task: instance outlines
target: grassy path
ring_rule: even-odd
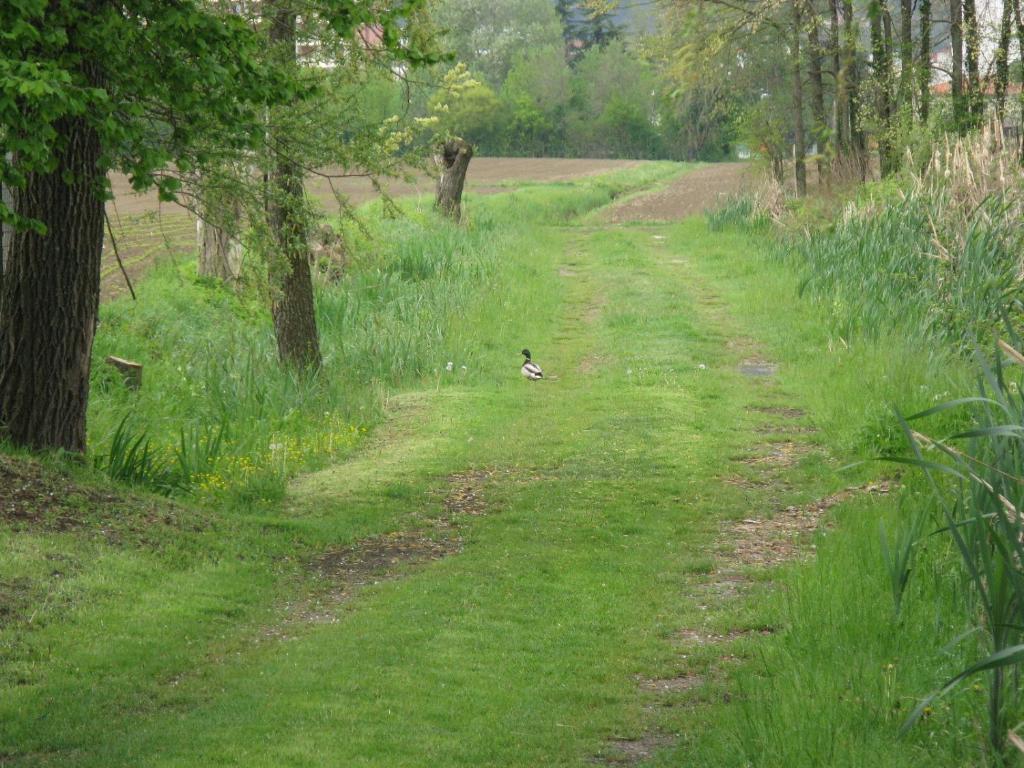
[[[722,300],[698,276],[693,260],[708,257],[709,234],[699,222],[679,227],[552,229],[533,257],[540,280],[560,282],[543,338],[511,341],[508,383],[407,396],[392,428],[362,457],[298,482],[289,501],[295,525],[312,525],[337,513],[351,516],[357,538],[391,524],[424,538],[458,537],[459,552],[346,595],[327,598],[326,614],[295,613],[283,628],[264,628],[265,637],[181,682],[182,707],[139,719],[79,762],[83,765],[193,765],[498,766],[579,765],[594,757],[632,762],[673,741],[689,719],[681,708],[651,706],[708,697],[716,686],[707,671],[716,653],[681,653],[686,628],[705,627],[723,589],[715,574],[723,521],[749,517],[750,489],[724,482],[723,459],[756,454],[751,406],[778,404],[771,380],[744,376],[736,366],[756,353],[757,341],[743,336]],[[514,351],[527,343],[553,379],[533,386],[517,377]],[[443,500],[464,477],[480,477],[472,493],[480,499],[468,512]]]
[[[806,536],[826,509],[804,506],[840,487],[824,445],[831,421],[843,425],[843,396],[858,384],[849,375],[823,380],[819,356],[822,335],[807,307],[779,314],[777,301],[793,292],[790,275],[758,271],[764,262],[744,259],[753,241],[740,234],[709,233],[702,220],[671,225],[546,227],[537,231],[536,247],[522,254],[547,301],[530,338],[494,339],[510,351],[506,378],[400,395],[380,436],[350,461],[296,481],[287,498],[287,514],[264,521],[269,552],[288,538],[326,542],[323,555],[308,566],[313,584],[304,597],[261,583],[261,594],[281,595],[248,629],[195,638],[203,653],[180,650],[181,637],[165,642],[194,667],[172,675],[147,657],[133,671],[130,647],[121,662],[132,681],[95,679],[96,689],[69,703],[70,681],[54,718],[47,720],[47,701],[33,699],[37,752],[11,756],[11,765],[122,766],[538,766],[635,763],[718,765],[738,751],[713,744],[720,703],[730,698],[729,666],[758,657],[761,635],[777,617],[762,601],[772,576],[763,568],[795,554],[789,538]],[[246,606],[247,565],[219,563],[188,577],[187,593],[209,601],[210,626],[229,626],[231,602]],[[520,379],[516,351],[528,345],[551,379],[533,384]],[[161,608],[171,628],[175,615],[207,611],[176,594]],[[130,618],[107,618],[104,628],[128,635]],[[153,585],[154,605],[175,585]],[[89,664],[89,648],[67,664]],[[62,717],[72,726],[62,745]]]

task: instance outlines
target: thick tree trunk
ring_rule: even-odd
[[[232,283],[238,279],[241,273],[242,245],[232,231],[200,218],[197,222],[198,273],[202,277],[214,278],[226,283]],[[241,210],[236,201],[229,212],[236,223],[241,217]]]
[[[1000,123],[1004,122],[1007,89],[1009,80],[1009,50],[1011,37],[1013,10],[1010,0],[1004,0],[999,39],[995,57],[995,87],[996,109]]]
[[[951,52],[951,94],[953,109],[954,126],[958,133],[963,133],[966,129],[967,122],[965,114],[965,106],[963,94],[963,28],[961,0],[950,0],[950,30]]]
[[[310,267],[310,251],[305,224],[302,177],[300,170],[287,161],[279,160],[270,182],[273,187],[270,208],[270,223],[283,265],[281,277],[276,281],[272,312],[280,360],[285,365],[304,370],[313,370],[320,366],[321,358]]]
[[[446,141],[435,156],[435,162],[439,171],[436,194],[435,208],[458,223],[461,219],[461,201],[466,175],[474,150],[473,145],[459,138]]]
[[[271,272],[274,277],[272,312],[280,360],[285,365],[302,370],[319,369],[321,359],[310,268],[310,252],[302,170],[296,163],[278,154],[268,180],[268,216],[270,228],[277,251],[278,265],[272,265]],[[297,12],[284,2],[267,3],[271,20],[270,41],[280,56],[291,61],[295,60]]]
[[[793,74],[794,147],[794,159],[796,190],[798,197],[805,197],[807,190],[806,177],[804,125],[803,112],[803,86],[801,62],[802,0],[793,0],[793,43],[791,51]]]
[[[816,13],[811,7],[811,18],[808,36],[808,58],[809,80],[811,91],[811,111],[814,123],[813,131],[817,147],[817,157],[818,185],[830,186],[830,166],[827,159],[831,154],[828,147],[829,133],[825,108],[822,66],[824,54],[820,37],[820,23]]]
[[[99,166],[101,150],[98,136],[81,117],[63,119],[54,126],[67,143],[50,174],[30,174],[25,187],[13,190],[14,209],[21,215],[42,221],[48,230],[44,236],[31,231],[15,231],[5,256],[7,266],[0,295],[0,428],[13,443],[35,449],[63,449],[80,453],[86,448],[86,419],[92,346],[97,319],[104,217],[102,188],[105,172]]]
[[[918,71],[917,70],[919,98],[918,112],[921,123],[926,123],[929,118],[931,86],[931,0],[920,0],[920,41]]]

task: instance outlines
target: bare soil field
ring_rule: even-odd
[[[741,163],[720,163],[706,166],[680,176],[661,189],[629,198],[606,209],[600,218],[602,222],[612,223],[673,221],[700,214],[714,207],[727,196],[738,193],[753,181],[753,175],[749,165]]]
[[[116,174],[111,177],[115,199],[107,206],[120,256],[131,279],[139,278],[148,266],[161,257],[179,255],[195,247],[195,219],[177,204],[161,203],[154,192],[139,195],[133,192],[126,177]],[[503,191],[519,182],[549,182],[566,180],[635,166],[644,161],[596,159],[505,158],[477,157],[470,164],[466,187],[467,193],[492,194]],[[354,205],[374,199],[378,194],[368,178],[357,176],[332,178],[339,171],[328,169],[323,176],[315,176],[308,181],[307,190],[330,212],[337,212],[336,192],[342,194]],[[127,289],[108,234],[101,271],[103,301],[126,294]],[[434,180],[424,173],[416,173],[411,180],[390,180],[384,185],[388,193],[395,197],[425,194],[433,191]]]

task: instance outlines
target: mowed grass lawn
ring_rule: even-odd
[[[920,733],[898,742],[893,701],[925,693],[941,676],[932,663],[943,638],[933,628],[895,634],[885,574],[872,542],[892,499],[860,494],[826,513],[835,527],[818,543],[819,559],[766,570],[735,559],[735,521],[759,519],[869,480],[879,467],[836,472],[871,449],[889,398],[914,399],[931,373],[913,351],[872,347],[836,352],[810,306],[797,303],[794,276],[764,256],[766,236],[713,232],[697,219],[667,225],[597,226],[573,220],[536,226],[528,248],[511,249],[522,313],[485,322],[488,371],[466,370],[464,382],[423,384],[392,396],[388,420],[348,460],[292,482],[282,502],[219,515],[215,510],[177,512],[195,524],[163,533],[181,540],[159,543],[161,568],[152,571],[145,543],[25,532],[7,535],[12,554],[29,558],[48,548],[93,563],[88,605],[67,594],[62,618],[12,637],[0,711],[0,766],[565,766],[650,760],[653,765],[961,765],[973,755],[954,733]],[[436,543],[448,556],[408,563],[399,556],[362,580],[317,569],[319,555],[378,547],[389,535],[393,541]],[[531,384],[518,374],[524,345],[550,378]],[[777,445],[785,445],[793,461],[759,463]],[[777,364],[772,375],[746,375],[741,364]],[[451,503],[470,484],[474,503]],[[898,681],[883,673],[895,661]]]

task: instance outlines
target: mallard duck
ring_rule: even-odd
[[[521,354],[526,357],[521,369],[522,375],[531,380],[538,380],[543,378],[543,373],[540,367],[531,361],[531,352],[527,349],[523,349]]]

